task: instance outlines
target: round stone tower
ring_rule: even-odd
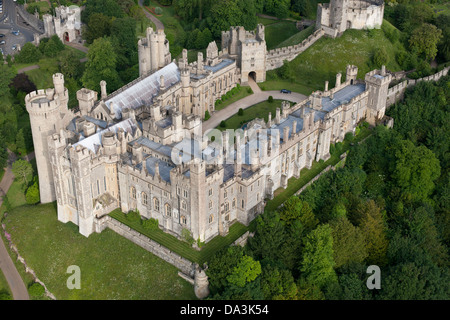
[[[62,116],[68,111],[67,107],[68,101],[68,92],[64,85],[64,78],[62,74],[55,74],[53,78],[55,89],[40,90],[29,93],[25,98],[26,108],[29,114],[35,153],[39,178],[39,184],[41,203],[48,203],[56,200],[53,176],[49,155],[47,138],[53,134],[58,132],[64,127]]]

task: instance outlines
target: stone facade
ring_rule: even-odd
[[[321,29],[329,36],[334,38],[340,36],[345,30],[352,29],[367,29],[380,28],[383,22],[384,10],[384,1],[378,0],[331,0],[330,3],[324,4],[318,4],[316,24],[316,29]]]
[[[43,15],[44,27],[45,32],[43,37],[50,37],[56,34],[63,42],[75,42],[81,39],[81,9],[75,5],[68,7],[62,6],[55,8],[55,16],[48,14]]]

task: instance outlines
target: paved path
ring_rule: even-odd
[[[222,120],[226,120],[236,114],[240,108],[245,109],[250,107],[258,103],[268,100],[269,96],[273,96],[274,100],[283,100],[292,102],[297,103],[304,101],[308,97],[298,93],[284,94],[279,91],[261,91],[258,86],[258,90],[253,90],[254,94],[247,97],[236,102],[231,104],[225,108],[214,113],[211,118],[203,123],[203,133],[205,133],[209,130],[216,128]],[[257,84],[255,83],[250,83],[253,81],[249,79],[249,83],[252,88]]]
[[[27,289],[10,256],[9,255],[5,246],[1,238],[0,239],[0,267],[7,281],[13,296],[14,300],[29,300],[29,297]],[[11,170],[12,164],[16,159],[15,155],[11,152],[9,152],[8,166],[1,182],[0,183],[0,207],[3,201],[3,197],[7,192],[9,188],[14,180],[14,176]],[[26,159],[33,158],[34,156],[34,152],[33,155],[27,156]]]
[[[143,1],[145,0],[139,0],[139,4],[142,8],[143,11],[147,18],[151,20],[155,25],[157,30],[164,30],[164,26],[163,23],[152,14],[146,10],[143,4]]]

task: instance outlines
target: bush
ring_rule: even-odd
[[[247,88],[247,92],[250,94],[254,92],[252,90],[249,86],[249,88]]]
[[[42,298],[45,293],[45,291],[44,287],[40,284],[36,282],[34,282],[28,287],[28,291],[29,295],[33,298]]]
[[[32,205],[36,204],[40,202],[40,196],[39,187],[38,178],[36,175],[33,179],[33,184],[27,189],[26,194],[26,203],[30,205]]]
[[[130,211],[126,216],[127,220],[131,222],[132,223],[141,224],[142,222],[141,217],[138,210],[134,211]]]
[[[238,116],[243,116],[244,115],[244,111],[241,107],[238,112]]]
[[[347,132],[349,133],[346,133],[344,140],[350,143],[353,142],[354,138],[354,136],[352,132]]]
[[[224,120],[220,122],[220,127],[225,128],[226,127],[226,123]]]
[[[154,230],[158,230],[159,228],[159,221],[157,219],[151,218],[147,220],[145,220],[142,222],[143,226],[145,229],[150,231]]]
[[[273,96],[269,96],[268,101],[269,103],[273,103],[274,101],[274,100]]]
[[[155,7],[155,14],[160,15],[164,12],[163,11],[160,7]]]
[[[194,244],[195,240],[192,235],[190,231],[188,229],[184,228],[183,228],[181,233],[182,239],[186,242],[191,246]]]
[[[1,290],[0,293],[0,300],[12,300],[12,298],[10,294],[5,290]]]
[[[20,52],[15,57],[15,61],[19,63],[33,63],[38,62],[41,57],[41,53],[38,48],[34,46],[31,42],[26,42],[28,43],[25,43]]]
[[[389,59],[388,53],[384,47],[382,47],[375,49],[375,50],[373,58],[373,62],[377,68],[379,68],[383,65],[385,65],[388,63]]]
[[[205,121],[209,120],[211,116],[210,115],[209,111],[207,110],[205,111],[205,115],[204,119]]]

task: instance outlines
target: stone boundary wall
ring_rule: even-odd
[[[28,266],[25,260],[20,254],[16,246],[12,241],[11,239],[11,235],[6,231],[6,228],[5,224],[2,224],[2,228],[5,236],[8,242],[8,246],[12,252],[13,251],[17,256],[17,260],[21,262],[24,267],[26,272],[32,275],[33,280],[43,286],[45,291],[44,295],[53,300],[57,300],[55,296],[50,292],[46,286],[37,276],[35,271]],[[5,212],[4,217],[8,216]]]
[[[442,70],[432,75],[415,80],[408,79],[400,83],[393,87],[388,89],[386,104],[386,108],[394,104],[403,99],[406,89],[415,85],[421,81],[438,81],[442,77],[447,75],[450,69],[450,67],[447,67]]]
[[[195,263],[190,261],[171,251],[165,247],[145,236],[134,230],[122,223],[106,215],[104,222],[108,228],[138,245],[162,259],[171,264],[180,270],[183,274],[188,275],[193,279],[195,274]]]
[[[38,19],[35,15],[31,14],[27,11],[26,10],[23,5],[16,5],[17,11],[21,18],[33,28],[41,33],[45,32],[44,28],[44,24],[42,20]]]
[[[317,30],[306,39],[299,44],[282,48],[279,48],[268,51],[266,57],[266,71],[276,69],[282,66],[285,60],[290,61],[296,58],[299,54],[303,52],[307,49],[323,36],[325,35],[324,31],[320,29],[321,30]]]

